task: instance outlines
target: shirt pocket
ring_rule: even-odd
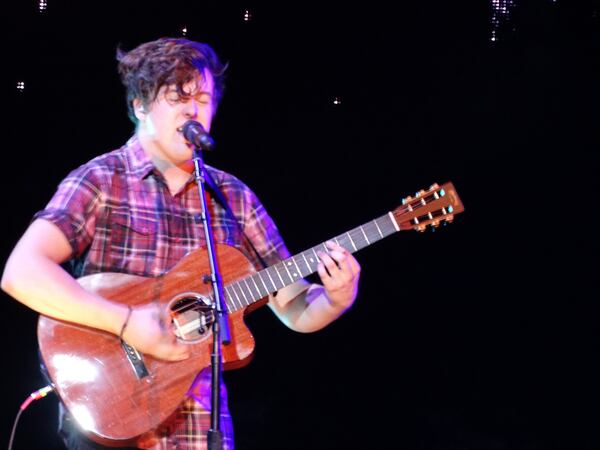
[[[136,274],[145,274],[148,270],[148,264],[154,259],[157,249],[158,224],[155,219],[129,215],[130,214],[112,214],[110,218],[110,226],[111,232],[110,245],[111,257],[114,263],[120,270]]]

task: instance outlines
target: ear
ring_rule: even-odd
[[[133,101],[133,105],[134,113],[137,119],[140,120],[144,120],[146,116],[146,109],[145,109],[141,100],[137,98],[136,97]]]

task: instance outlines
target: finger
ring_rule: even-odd
[[[322,255],[318,255],[321,257],[321,261],[317,267],[322,282],[325,288],[329,290],[334,290],[339,288],[353,279],[354,275],[351,268],[348,264],[346,258],[341,259],[340,264],[327,254]]]
[[[353,277],[357,276],[360,272],[361,268],[360,265],[356,259],[351,254],[347,254],[345,259],[343,263],[348,272],[352,274]]]
[[[332,250],[338,251],[344,253],[348,251],[345,248],[334,241],[332,241],[330,240],[325,242],[327,249],[328,247],[331,251]]]
[[[330,254],[323,252],[319,252],[317,253],[321,261],[321,262],[329,273],[331,275],[334,270],[339,270],[338,262],[334,260]]]
[[[331,257],[335,260],[340,273],[345,281],[351,280],[356,276],[360,269],[357,261],[351,254],[346,252],[340,253],[336,251],[331,251]]]
[[[327,271],[324,264],[320,261],[317,266],[317,271],[323,284],[325,285],[326,281],[330,278],[330,275]]]
[[[338,244],[332,241],[327,241],[326,244],[331,251],[327,253],[339,264],[343,262],[343,260],[348,258],[352,258],[352,255],[350,251]]]
[[[361,267],[357,260],[356,260],[351,254],[349,259],[348,257],[348,262],[350,266],[352,272],[355,277],[359,275],[361,271]]]
[[[327,269],[323,263],[318,263],[317,270],[320,277],[321,282],[326,291],[332,291],[336,290],[339,286],[339,281],[331,275],[331,274]]]
[[[320,277],[321,283],[323,287],[327,293],[334,292],[337,288],[337,283],[333,280],[334,279],[330,276],[325,272],[325,275],[320,274]]]
[[[342,264],[347,257],[347,255],[345,252],[338,250],[331,250],[328,255],[339,265]]]

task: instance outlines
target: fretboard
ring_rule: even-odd
[[[224,287],[228,311],[233,312],[243,309],[266,296],[279,290],[317,271],[317,267],[320,260],[318,256],[318,251],[329,252],[324,242],[238,281],[229,284]],[[400,230],[392,214],[389,213],[374,220],[340,235],[330,239],[353,253],[374,243]]]

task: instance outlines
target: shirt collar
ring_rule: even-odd
[[[158,170],[144,150],[139,140],[135,134],[128,141],[125,146],[125,151],[129,162],[131,173],[136,176],[141,180],[145,179],[149,175],[153,173],[161,179],[164,179],[162,174]],[[195,181],[193,173],[191,173],[186,186]],[[207,165],[204,166],[209,170],[212,169]]]
[[[156,168],[142,147],[136,135],[133,135],[128,141],[125,146],[125,150],[132,174],[136,176],[140,179],[144,179],[148,175]]]

